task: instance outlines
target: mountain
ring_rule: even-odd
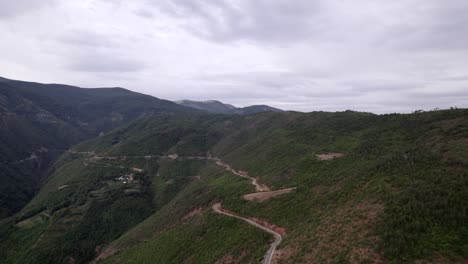
[[[182,112],[192,110],[171,102],[119,88],[85,89],[66,85],[54,84],[44,84],[11,80],[0,77],[0,113],[2,125],[0,127],[1,140],[0,145],[0,218],[8,216],[18,211],[33,197],[40,185],[42,178],[48,173],[48,169],[55,159],[71,146],[85,139],[91,138],[138,118],[160,112]]]
[[[454,109],[421,113],[377,115],[350,111],[334,113],[265,112],[254,115],[210,115],[198,113],[162,112],[127,123],[101,136],[84,141],[73,147],[56,161],[42,188],[30,203],[14,216],[0,222],[0,258],[7,263],[175,263],[259,263],[278,236],[282,238],[273,257],[280,263],[434,263],[466,262],[467,229],[466,202],[468,182],[468,109]]]
[[[242,115],[253,114],[263,112],[282,112],[282,110],[265,105],[258,105],[250,106],[242,108],[238,108],[234,106],[229,104],[225,104],[219,101],[214,100],[204,101],[200,101],[182,100],[180,101],[176,101],[176,103],[185,106],[204,111],[211,113],[220,114],[237,114]]]
[[[277,108],[271,107],[267,105],[252,105],[254,106],[250,106],[241,108],[237,108],[234,112],[234,114],[238,114],[243,115],[253,114],[263,112],[282,112],[283,110]]]
[[[228,104],[225,104],[219,101],[214,100],[204,101],[203,101],[202,101],[180,100],[182,101],[176,101],[177,104],[189,107],[208,112],[212,113],[223,114],[229,114],[236,110],[237,108],[232,105]]]

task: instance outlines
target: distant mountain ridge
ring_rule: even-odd
[[[183,100],[175,101],[177,104],[208,112],[218,114],[237,114],[241,115],[252,114],[263,112],[283,112],[283,110],[266,105],[256,105],[245,107],[239,108],[234,106],[230,104],[226,104],[216,100],[201,101]]]
[[[151,96],[137,93],[121,88],[91,88],[87,89],[73,86],[58,84],[45,84],[12,80],[0,77],[0,154],[0,219],[16,212],[32,198],[44,175],[54,161],[64,150],[81,141],[97,136],[101,133],[106,132],[135,119],[161,112],[189,112],[194,110],[166,100],[162,100]]]

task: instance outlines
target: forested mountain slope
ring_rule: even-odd
[[[400,263],[420,260],[437,263],[466,261],[467,232],[466,223],[468,160],[468,110],[447,110],[407,115],[378,115],[354,112],[328,113],[266,113],[244,116],[227,116],[179,113],[162,113],[138,120],[99,137],[75,146],[55,163],[54,171],[36,197],[16,216],[3,221],[0,227],[0,258],[10,263],[85,263],[91,261],[112,263],[259,263],[273,240],[271,235],[240,220],[216,213],[211,206],[221,203],[223,210],[258,222],[279,232],[284,237],[274,256],[278,263]],[[293,189],[273,197],[261,192],[262,200],[248,199],[247,194],[257,192],[253,179],[259,185],[272,190]]]
[[[140,117],[163,111],[174,112],[193,111],[169,101],[162,100],[149,96],[136,93],[120,88],[96,89],[86,89],[70,86],[54,84],[43,84],[10,80],[1,77],[0,82],[0,114],[1,118],[0,137],[0,218],[10,215],[23,207],[32,197],[35,193],[39,183],[56,157],[71,146],[81,141],[98,135]]]

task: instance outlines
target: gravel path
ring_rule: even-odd
[[[266,264],[270,264],[275,251],[277,246],[281,243],[282,239],[282,235],[277,232],[271,229],[261,225],[249,219],[224,211],[221,206],[221,203],[217,203],[212,206],[212,207],[215,212],[221,214],[231,217],[233,217],[244,221],[251,225],[252,225],[269,233],[273,235],[275,238],[274,242],[271,244],[269,249],[265,255],[263,263]]]

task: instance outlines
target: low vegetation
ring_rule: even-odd
[[[240,221],[216,214],[211,209],[211,204],[223,201],[223,207],[244,216],[258,218],[285,229],[286,235],[279,247],[278,263],[368,263],[377,262],[394,263],[430,261],[436,257],[441,262],[462,262],[467,259],[467,232],[466,223],[467,189],[468,110],[448,110],[410,114],[375,115],[348,111],[339,113],[265,113],[243,116],[225,116],[194,114],[160,114],[140,120],[74,147],[75,153],[66,153],[54,166],[54,172],[36,197],[15,217],[4,220],[0,226],[0,257],[11,263],[60,263],[72,261],[81,263],[93,260],[104,263],[226,263],[230,262],[259,263],[273,237]],[[216,166],[213,161],[151,158],[143,156],[176,154],[180,157],[199,156],[216,156],[237,169],[246,171],[273,190],[296,188],[291,192],[282,194],[262,202],[245,200],[242,196],[256,191],[250,182]],[[97,156],[122,157],[114,160],[91,160],[92,154],[81,154],[77,152],[94,152]],[[328,153],[343,154],[324,159],[316,158]],[[133,181],[124,180],[131,172]]]

